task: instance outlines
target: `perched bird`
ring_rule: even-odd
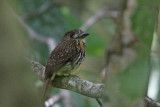
[[[76,30],[72,30],[66,33],[65,34],[61,41],[55,48],[51,53],[48,61],[46,66],[45,73],[45,79],[43,93],[43,98],[44,98],[46,91],[49,85],[50,81],[54,79],[55,75],[69,75],[75,71],[76,71],[78,67],[79,67],[81,63],[84,59],[85,58],[86,46],[84,38],[89,35],[88,33],[84,33],[83,31],[79,29],[74,29]]]

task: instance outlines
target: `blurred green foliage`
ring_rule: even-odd
[[[84,13],[80,12],[82,8],[76,8],[76,12],[77,11],[79,11],[79,15],[75,14],[76,13],[72,11],[75,10],[74,5],[70,4],[70,6],[62,5],[63,6],[58,6],[56,5],[49,9],[44,13],[34,17],[27,20],[26,21],[29,25],[32,28],[37,32],[42,35],[46,37],[52,37],[59,43],[61,39],[65,32],[69,31],[68,30],[80,28],[83,23],[84,23],[82,20]],[[94,30],[90,29],[87,32],[91,34],[87,39],[87,56],[90,57],[103,57],[107,43],[105,39],[107,39],[105,34],[102,35],[104,35],[103,37],[97,33],[97,29]],[[49,51],[47,47],[47,46],[44,45],[34,41],[30,44],[31,47],[29,56],[36,60],[42,64],[45,65],[47,60],[48,60],[49,55]],[[47,1],[41,0],[40,1],[34,0],[23,0],[19,3],[21,3],[22,15],[25,15],[31,13],[43,5],[48,2],[51,2],[48,0]],[[96,101],[94,100],[96,99],[87,98],[81,95],[74,93],[72,93],[72,97],[74,97],[73,101],[76,106],[77,107],[90,107],[96,107],[98,106]],[[96,78],[96,74],[100,75],[96,70],[87,72],[87,71],[82,69],[82,73],[78,74],[83,76],[84,73],[84,78],[93,79],[90,77],[88,77],[90,73],[95,72],[94,78],[95,76]],[[98,70],[99,72],[103,66],[103,62]],[[26,37],[28,37],[28,35],[26,32]],[[96,79],[95,82],[99,79]],[[77,16],[81,16],[82,17],[79,17]],[[80,4],[83,5],[83,4],[84,3]],[[74,2],[77,3],[79,2]],[[76,102],[79,101],[81,102]]]
[[[75,29],[79,28],[83,23],[81,18],[78,18],[73,14],[72,10],[74,7],[70,9],[70,8],[64,5],[65,6],[54,6],[50,9],[48,9],[45,13],[41,14],[36,17],[31,18],[28,20],[27,21],[30,26],[31,27],[37,32],[42,35],[48,37],[52,37],[59,43],[61,39],[65,32],[69,31],[67,30]],[[95,56],[98,55],[98,56],[103,55],[106,45],[106,40],[99,35],[96,31],[91,30],[87,31],[91,34],[91,36],[87,38],[87,47],[88,47],[87,51],[87,55]],[[43,45],[36,42],[32,42],[31,46],[33,47],[32,52],[31,52],[33,57],[44,65],[45,65],[46,62],[49,56],[47,47]],[[22,0],[21,3],[22,4],[21,6],[23,15],[25,15],[31,13],[37,9],[41,6],[50,1],[46,1],[40,0],[41,1],[31,0]],[[28,36],[28,34],[25,35]]]
[[[120,82],[120,92],[128,98],[133,100],[144,96],[146,89],[146,82],[148,78],[149,70],[148,62],[149,60],[153,32],[154,28],[157,18],[159,0],[155,0],[154,2],[150,0],[137,0],[138,4],[137,8],[131,19],[132,19],[132,28],[139,40],[135,47],[137,54],[137,59],[123,72],[119,73],[118,78]],[[97,2],[97,0],[69,0],[66,3],[65,0],[60,0],[61,5],[54,5],[45,12],[39,15],[26,20],[27,24],[33,29],[37,32],[45,37],[53,37],[58,44],[66,31],[73,29],[80,28],[86,20],[96,13],[97,11],[102,9],[109,1],[103,0]],[[112,19],[105,18],[99,21],[86,31],[91,34],[87,39],[87,57],[79,72],[76,74],[90,81],[97,82],[102,82],[103,78],[101,76],[101,72],[104,67],[105,62],[104,55],[107,45],[113,36],[115,31],[115,25]],[[39,62],[44,65],[48,59],[49,55],[49,51],[47,46],[34,41],[30,41],[28,37],[28,33],[25,32],[26,45],[31,48],[26,50],[29,57],[31,57]],[[36,10],[47,2],[51,2],[51,0],[24,0],[20,0],[18,9],[21,9],[22,16],[29,14]],[[71,97],[72,95],[73,102],[76,107],[99,107],[95,99],[89,98],[73,92],[71,92]],[[117,7],[119,2],[114,2]],[[52,0],[55,4],[58,0]],[[60,105],[63,105],[63,102],[59,102]]]
[[[137,60],[130,66],[120,75],[121,87],[122,92],[128,95],[132,99],[137,99],[137,97],[143,97],[145,94],[146,96],[148,76],[150,71],[149,64],[150,56],[151,52],[151,47],[153,35],[154,30],[157,22],[158,12],[158,7],[159,1],[157,0],[154,2],[150,0],[137,0],[138,4],[138,6],[136,10],[131,19],[132,19],[132,27],[138,38],[138,41],[136,45],[137,55],[138,53]]]
[[[120,87],[122,93],[128,96],[132,99],[136,99],[137,97],[141,97],[144,95],[146,88],[146,84],[147,78],[149,71],[148,63],[153,32],[157,16],[156,7],[158,1],[154,2],[147,0],[138,0],[138,5],[137,9],[133,15],[132,20],[132,27],[138,37],[139,41],[136,45],[137,55],[138,53],[137,60],[123,72],[119,76],[120,83]],[[82,20],[89,18],[92,14],[88,13],[91,11],[94,13],[101,9],[100,7],[101,3],[95,7],[95,0],[88,0],[86,6],[91,6],[89,7],[84,7],[84,10],[80,8],[78,9],[72,5],[72,3],[68,6],[64,5],[58,6],[54,6],[48,10],[44,13],[36,17],[30,18],[32,19],[27,20],[28,24],[37,32],[44,36],[49,36],[54,38],[58,43],[61,39],[65,32],[69,30],[78,28],[85,22]],[[87,38],[87,56],[85,65],[83,65],[81,73],[77,73],[83,77],[93,81],[100,81],[97,79],[93,79],[93,78],[101,78],[100,75],[101,70],[103,69],[104,63],[103,59],[105,50],[108,42],[114,34],[114,30],[115,26],[112,20],[106,19],[100,21],[87,31],[92,35]],[[43,45],[33,41],[32,45],[32,50],[31,54],[40,62],[45,65],[49,55],[47,47]],[[38,8],[42,5],[49,1],[39,0],[40,1],[34,0],[21,0],[22,3],[23,15],[30,13]],[[84,105],[94,107],[92,106],[89,98],[86,102],[84,97],[78,97],[81,96],[74,93],[73,95],[76,100],[74,104],[78,107],[84,107]],[[98,69],[94,70],[93,65],[99,62]],[[78,13],[79,10],[79,15],[75,14],[73,11],[75,8]],[[76,104],[77,99],[81,103]],[[90,77],[89,74],[91,73],[95,73]],[[103,0],[102,3],[108,3]],[[85,67],[90,65],[91,68]],[[73,3],[73,0],[68,1]],[[94,5],[94,10],[92,7]],[[99,76],[97,77],[97,73]],[[86,1],[81,1],[84,2]]]
[[[24,38],[22,30],[18,23],[13,16],[10,7],[7,2],[6,0],[2,0],[0,4],[0,17],[1,15],[0,19],[0,56],[0,107],[38,107],[42,106],[40,98],[38,94],[36,94],[37,91],[35,87],[35,78],[32,73],[27,61],[26,60],[26,53],[28,50],[28,46],[26,46],[26,41]],[[14,1],[10,1],[10,4],[15,5]]]

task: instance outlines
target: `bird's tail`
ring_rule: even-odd
[[[52,76],[53,77],[48,78],[44,81],[43,90],[43,98],[42,96],[43,100],[45,100],[45,96],[48,88],[51,81],[52,80],[54,79],[56,74],[54,72]]]
[[[43,88],[43,101],[45,98],[45,96],[50,83],[51,78],[47,78],[44,83]]]

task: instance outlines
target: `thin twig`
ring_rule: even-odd
[[[31,39],[31,40],[35,40],[39,42],[40,43],[48,45],[49,50],[50,52],[55,48],[56,44],[55,40],[52,38],[48,37],[44,37],[44,36],[39,34],[27,25],[24,21],[25,20],[21,20],[23,19],[19,16],[13,11],[12,12],[15,17],[20,23],[25,30],[26,30],[29,35]]]
[[[105,8],[106,9],[103,9],[99,11],[94,15],[89,18],[80,28],[81,29],[84,31],[85,31],[90,27],[96,22],[102,18],[105,17],[116,18],[118,14],[117,11],[111,11]]]
[[[50,98],[46,101],[45,102],[45,107],[49,107],[53,105],[57,102],[62,99],[62,95],[60,94],[56,95],[55,95]]]
[[[26,20],[36,17],[44,13],[48,10],[52,8],[54,6],[65,6],[63,5],[68,6],[72,6],[77,7],[78,3],[77,6],[75,3],[71,2],[58,1],[58,0],[57,1],[53,0],[52,0],[48,2],[47,2],[35,10],[30,13],[29,13],[25,15],[24,15],[23,19]]]
[[[149,107],[160,107],[160,103],[155,101],[147,96],[148,97],[145,97],[146,106]]]
[[[74,107],[74,104],[73,106],[71,95],[68,90],[65,90],[61,89],[60,93],[62,96],[63,100],[65,104],[65,107]]]
[[[102,103],[97,97],[96,100],[100,106],[101,107],[103,107]]]
[[[108,95],[107,93],[111,94],[110,95],[109,97],[111,101],[110,100],[112,106],[118,105],[120,99],[123,99],[123,96],[120,95],[118,91],[117,94],[115,94],[116,90],[120,90],[119,89],[118,85],[120,84],[117,78],[118,74],[118,72],[123,71],[134,61],[136,57],[136,53],[134,49],[133,49],[135,38],[132,31],[130,26],[131,26],[130,18],[133,12],[134,12],[135,6],[132,6],[132,4],[130,4],[131,1],[135,3],[135,0],[120,0],[119,3],[119,9],[117,10],[119,14],[118,15],[116,19],[114,20],[115,22],[116,27],[114,35],[111,42],[108,46],[106,52],[106,59],[105,78],[105,85],[107,86],[105,89],[105,94]],[[105,104],[107,104],[108,100],[104,98],[104,102],[104,106],[106,106]],[[125,106],[126,105],[125,103],[127,100],[123,102],[121,102],[121,106]],[[113,100],[116,103],[112,103]]]
[[[60,100],[63,100],[65,104],[65,107],[74,107],[71,101],[72,101],[71,98],[69,91],[61,89],[59,94],[53,96],[47,100],[45,102],[45,106],[48,107],[49,107],[53,105]]]
[[[34,11],[28,14],[23,17],[24,20],[27,20],[34,17],[39,15],[45,12],[50,8],[53,6],[54,6],[54,0],[51,1],[46,3]]]

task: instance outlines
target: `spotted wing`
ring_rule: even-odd
[[[74,45],[75,45],[73,41],[66,41],[62,42],[58,45],[56,47],[52,52],[46,66],[45,73],[45,78],[51,78],[53,74],[54,73],[58,72],[59,69],[72,60],[72,59],[76,54],[76,49]]]

